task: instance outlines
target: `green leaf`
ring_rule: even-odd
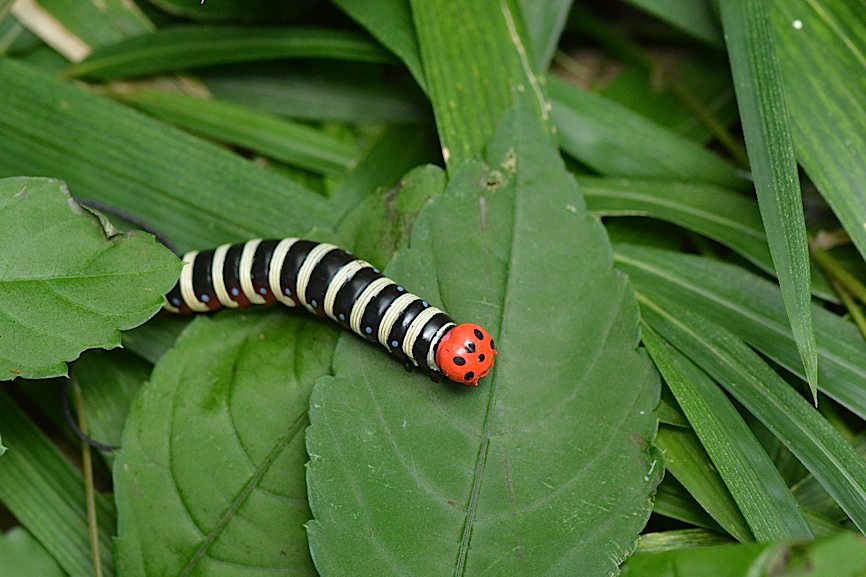
[[[866,44],[866,11],[859,0],[818,0],[807,2],[789,2],[785,0],[776,0],[771,3],[786,102],[790,113],[794,143],[798,160],[846,230],[862,256],[866,259],[866,196],[863,192],[863,184],[866,180],[866,130],[866,59],[863,48]]]
[[[511,104],[512,91],[525,94],[525,99],[536,113],[537,118],[547,128],[549,112],[544,93],[545,76],[537,75],[522,32],[520,15],[508,1],[490,2],[439,0],[410,0],[427,83],[427,93],[432,103],[444,158],[450,173],[464,161],[477,156],[493,135],[501,116]]]
[[[707,577],[747,577],[759,575],[771,575],[807,577],[860,577],[866,558],[866,543],[861,537],[848,533],[844,533],[810,543],[794,542],[780,542],[744,545],[726,545],[704,548],[675,550],[634,555],[623,568],[623,577],[674,577],[690,575],[699,575]]]
[[[736,167],[695,143],[616,103],[603,97],[571,86],[561,80],[550,78],[549,83],[553,106],[553,117],[564,151],[604,175],[701,182],[729,188],[744,189],[748,184]]]
[[[9,380],[19,376],[26,378],[43,378],[67,374],[65,362],[73,360],[87,348],[113,348],[120,345],[120,330],[141,325],[161,308],[164,295],[177,279],[181,263],[150,236],[144,234],[114,235],[104,229],[99,220],[72,201],[62,182],[48,179],[13,178],[0,180],[0,227],[7,239],[0,247],[0,308],[4,313],[0,318],[0,380]]]
[[[42,577],[66,577],[65,573],[60,566],[39,543],[32,535],[20,527],[13,527],[0,536],[0,565],[3,569],[3,577],[31,577],[35,575]]]
[[[530,566],[533,575],[560,574],[578,566],[584,575],[608,575],[629,552],[649,512],[649,495],[658,480],[660,466],[649,446],[657,421],[651,410],[658,399],[658,380],[644,353],[637,351],[637,315],[627,283],[611,269],[609,248],[601,225],[586,212],[574,182],[530,111],[510,115],[489,148],[485,166],[473,161],[456,170],[446,192],[432,199],[416,221],[409,250],[400,253],[388,269],[391,276],[462,321],[477,321],[492,331],[500,354],[494,374],[474,390],[409,375],[374,347],[355,347],[344,336],[335,356],[335,378],[325,378],[314,387],[307,438],[309,499],[314,518],[308,525],[311,550],[321,575],[442,575],[519,574]],[[579,304],[567,315],[557,314],[565,301]]]
[[[213,576],[314,575],[302,524],[309,518],[304,481],[303,435],[310,387],[316,378],[328,372],[337,330],[307,315],[263,310],[251,313],[234,313],[194,319],[173,350],[162,357],[131,409],[114,472],[118,517],[117,559],[120,574],[127,576],[196,574]]]
[[[747,522],[756,541],[768,541],[782,539],[812,539],[813,535],[794,498],[771,460],[728,398],[707,375],[655,333],[653,329],[646,325],[642,327],[642,340],[655,363],[691,424]]]
[[[2,58],[0,62],[0,108],[5,112],[0,119],[0,177],[27,174],[47,174],[64,179],[77,195],[105,202],[158,226],[183,251],[261,236],[278,238],[292,234],[301,234],[315,227],[330,228],[338,213],[326,200],[296,184],[228,152],[104,98],[100,98],[26,66]]]
[[[70,464],[48,438],[12,400],[8,395],[0,392],[0,421],[9,450],[0,460],[0,501],[30,533],[34,536],[70,577],[92,577],[94,573],[89,538],[84,483],[79,470]],[[104,575],[111,576],[114,572],[114,562],[111,554],[115,520],[112,501],[98,492],[95,497],[98,528],[98,545]]]
[[[748,525],[727,487],[694,432],[690,430],[676,427],[660,426],[655,444],[663,453],[666,469],[722,528],[736,539],[743,542],[755,540]]]
[[[750,348],[730,332],[683,305],[658,298],[641,297],[641,312],[644,319],[670,342],[722,385],[775,435],[809,470],[834,498],[862,532],[866,531],[866,462],[817,410],[795,391]]]
[[[736,335],[793,373],[803,378],[803,366],[793,339],[778,286],[738,267],[711,259],[643,247],[619,245],[616,251],[617,266],[628,273],[638,290],[652,298],[659,296],[681,303],[692,310],[697,310]],[[822,391],[862,418],[866,418],[866,399],[862,392],[866,376],[866,356],[861,337],[853,324],[815,305],[813,312],[819,358],[819,375]]]
[[[731,0],[720,3],[722,20],[746,144],[763,222],[789,320],[814,400],[817,405],[818,361],[811,312],[810,269],[805,222],[796,163],[770,16],[770,9],[766,0]]]
[[[724,43],[722,32],[714,14],[713,3],[709,0],[627,0],[632,4],[670,24],[689,35],[713,46],[722,47]]]
[[[242,147],[287,164],[322,174],[336,176],[342,175],[353,166],[358,155],[357,147],[349,142],[308,126],[288,121],[241,106],[218,100],[189,97],[178,93],[150,90],[141,90],[120,94],[123,101],[171,123],[217,140]]]
[[[85,60],[69,69],[68,74],[73,77],[105,80],[109,79],[140,76],[234,62],[250,62],[297,58],[322,58],[377,63],[390,61],[389,56],[377,45],[357,34],[331,29],[297,28],[246,28],[189,26],[158,30],[150,34],[133,38],[96,50]]]
[[[426,83],[418,43],[412,21],[412,11],[409,0],[368,0],[364,2],[355,2],[348,0],[333,0],[335,4],[349,16],[365,28],[381,43],[402,60],[419,86],[424,90]]]

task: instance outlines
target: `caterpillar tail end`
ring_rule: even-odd
[[[442,337],[436,352],[436,364],[444,375],[451,380],[469,386],[478,386],[478,380],[486,376],[492,368],[497,354],[494,341],[486,330],[476,324],[467,323],[455,326]]]

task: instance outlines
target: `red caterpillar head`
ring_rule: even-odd
[[[443,374],[453,381],[462,383],[467,386],[477,386],[479,379],[487,375],[494,363],[494,358],[497,354],[493,340],[483,328],[475,324],[462,324],[454,327],[443,336],[438,346],[436,354],[436,363]]]

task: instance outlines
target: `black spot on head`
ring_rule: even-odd
[[[490,345],[491,349],[495,350],[495,346],[494,341],[491,337]]]
[[[484,354],[482,353],[483,354],[479,354],[478,359],[479,362],[483,362],[485,359],[486,358]]]
[[[469,381],[471,381],[474,377],[475,376],[473,371],[468,371],[464,376],[464,380]]]
[[[465,365],[466,361],[463,357],[459,356],[454,356],[453,359],[454,364],[458,366],[462,366]]]
[[[484,340],[484,336],[482,332],[478,329],[473,329],[474,334],[478,340],[482,341]]]
[[[465,350],[469,352],[470,353],[474,353],[476,349],[476,347],[475,343],[471,341],[467,341],[464,345]]]

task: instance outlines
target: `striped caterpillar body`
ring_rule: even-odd
[[[165,309],[175,313],[209,312],[222,308],[245,308],[255,304],[268,304],[278,301],[290,307],[301,306],[320,316],[329,318],[368,340],[380,343],[390,352],[408,363],[442,373],[453,381],[473,386],[491,370],[496,352],[493,340],[482,327],[472,324],[456,325],[448,315],[395,283],[370,264],[331,244],[290,238],[281,240],[254,240],[201,252],[193,251],[183,256],[184,264],[179,281],[166,296]]]

